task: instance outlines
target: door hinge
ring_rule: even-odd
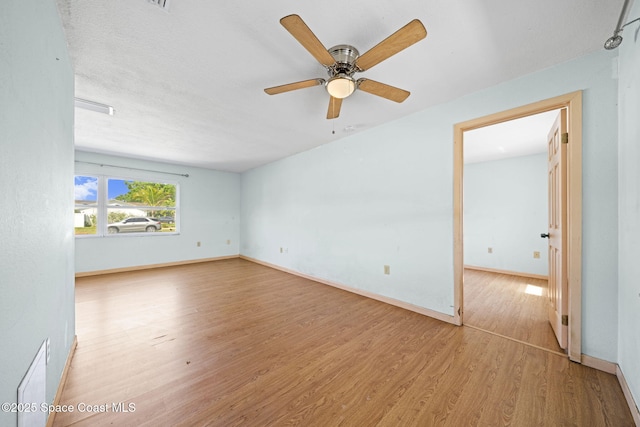
[[[563,133],[561,136],[561,142],[564,144],[568,144],[568,133]]]
[[[568,315],[562,315],[561,320],[563,326],[568,326]]]

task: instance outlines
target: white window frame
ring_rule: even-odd
[[[88,172],[75,172],[74,179],[79,176],[97,178],[96,217],[97,225],[95,234],[79,234],[74,236],[77,238],[85,238],[106,237],[110,238],[131,237],[145,237],[175,235],[180,234],[180,183],[173,181],[148,178],[97,174]],[[175,231],[160,231],[151,233],[147,232],[134,232],[118,233],[112,234],[108,233],[108,215],[109,209],[113,209],[113,206],[109,206],[108,193],[108,180],[134,181],[172,185],[175,186],[175,207],[161,210],[172,210],[175,212]],[[157,206],[140,206],[135,208],[122,207],[122,210],[134,209],[145,210],[160,210]],[[74,211],[79,208],[79,205],[74,204]]]

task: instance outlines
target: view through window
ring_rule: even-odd
[[[83,235],[95,236],[114,235],[125,233],[178,233],[178,188],[177,184],[98,176],[76,175],[74,184],[75,192],[74,224],[76,236]]]

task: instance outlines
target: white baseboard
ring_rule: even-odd
[[[300,277],[324,284],[376,300],[405,309],[452,324],[456,325],[454,316],[442,313],[392,298],[373,293],[365,290],[355,288],[345,285],[319,278],[263,261],[242,255],[239,258],[249,261],[291,274]]]
[[[165,263],[135,266],[120,268],[82,272],[75,272],[75,278],[92,276],[115,273],[135,271],[158,268],[191,264],[237,258],[240,256],[236,254],[237,255],[222,256],[218,257],[189,260]]]
[[[464,269],[483,271],[501,274],[513,275],[514,276],[525,277],[544,280],[548,280],[548,275],[540,275],[531,273],[519,272],[514,271],[497,269],[484,267],[474,266],[468,265],[464,265]]]
[[[607,361],[594,357],[583,354],[581,363],[586,366],[611,374],[615,375],[617,370],[617,364],[612,362]]]
[[[633,417],[636,426],[640,426],[640,412],[625,378],[622,371],[618,365],[616,365],[616,371],[615,373],[621,386],[623,392]]]
[[[60,404],[62,393],[66,384],[67,377],[69,372],[71,363],[77,347],[77,336],[74,337],[72,344],[69,351],[65,365],[63,369],[61,377],[52,405],[56,406]],[[47,419],[46,427],[52,427],[55,420],[56,412],[51,412]]]
[[[640,412],[620,367],[617,363],[610,362],[583,354],[582,357],[582,364],[586,366],[612,374],[616,376],[621,387],[626,400],[633,417],[634,421],[637,426],[640,426]]]

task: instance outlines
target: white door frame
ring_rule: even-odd
[[[582,359],[581,348],[581,327],[582,323],[581,310],[582,222],[582,91],[570,93],[512,109],[463,122],[454,125],[454,187],[453,191],[454,221],[454,324],[463,325],[463,279],[464,275],[463,226],[463,133],[467,131],[531,115],[561,108],[567,108],[569,141],[567,148],[567,238],[566,247],[568,251],[567,264],[569,317],[568,334],[568,355],[570,360],[581,363]]]

